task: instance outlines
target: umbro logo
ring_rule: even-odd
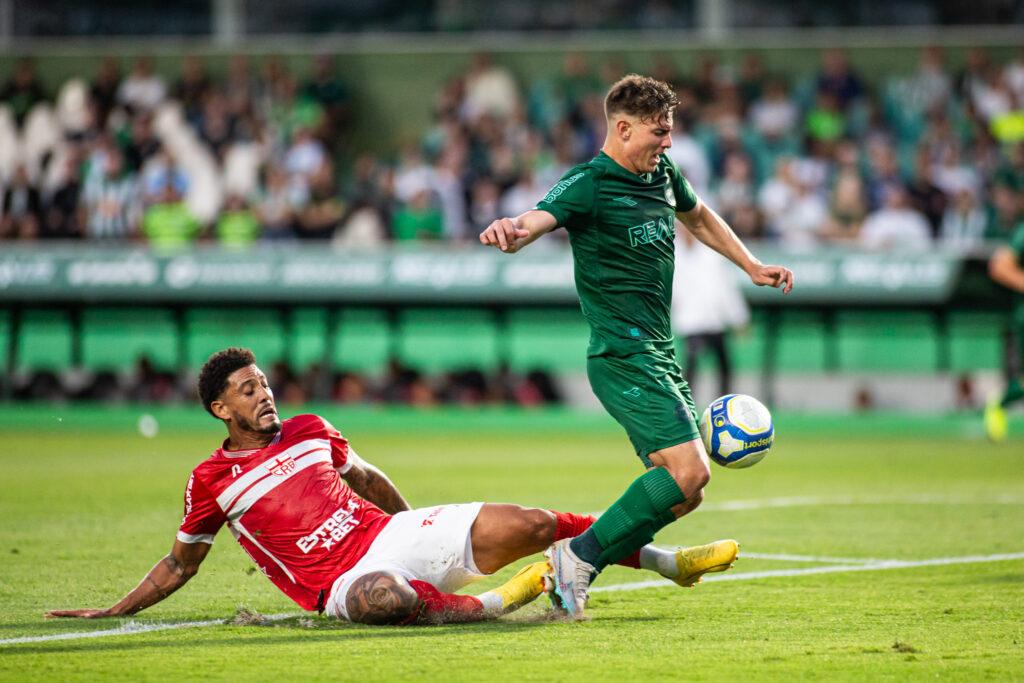
[[[633,199],[627,195],[620,197],[616,198],[612,201],[623,204],[627,206],[633,207],[637,206],[637,202]]]

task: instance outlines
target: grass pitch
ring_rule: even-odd
[[[602,574],[585,623],[552,623],[542,601],[498,622],[480,625],[416,628],[364,628],[303,614],[259,573],[225,530],[197,577],[175,595],[131,620],[43,620],[46,608],[108,606],[136,584],[173,543],[187,472],[216,446],[223,433],[198,410],[158,412],[159,435],[144,439],[134,427],[140,411],[10,410],[0,413],[4,440],[0,512],[0,640],[90,633],[119,627],[233,619],[241,607],[257,613],[290,616],[262,624],[214,625],[103,637],[0,644],[0,678],[12,680],[145,680],[184,676],[212,680],[624,680],[764,678],[899,679],[932,677],[1014,679],[1024,678],[1024,440],[993,446],[978,439],[973,420],[908,419],[780,420],[775,451],[749,471],[715,468],[702,509],[659,534],[660,544],[693,544],[730,536],[741,540],[741,559],[733,570],[688,591],[674,586],[619,589],[658,576],[615,567]],[[320,411],[349,437],[361,455],[389,473],[414,506],[474,500],[506,501],[578,511],[601,510],[641,471],[623,434],[606,417],[564,414],[379,413],[329,408]],[[471,588],[473,592],[507,578],[512,569]]]

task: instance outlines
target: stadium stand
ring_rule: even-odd
[[[336,250],[379,246],[391,239],[468,241],[495,217],[525,210],[573,164],[594,154],[603,136],[601,93],[626,67],[607,54],[572,53],[523,79],[523,64],[483,53],[463,62],[423,105],[433,117],[392,158],[387,149],[358,152],[350,137],[356,93],[329,55],[305,58],[192,56],[181,60],[91,60],[97,67],[54,84],[40,77],[31,58],[13,64],[0,105],[0,238],[28,243],[55,238],[97,244],[218,242],[233,247],[301,239],[328,240]],[[836,48],[822,51],[819,65],[781,66],[766,53],[657,56],[644,69],[677,85],[681,101],[671,154],[702,195],[744,236],[795,248],[944,249],[966,254],[1007,236],[1024,216],[1024,143],[1011,124],[1024,106],[1024,52],[922,48],[916,65],[893,70],[863,67]],[[449,395],[440,377],[470,368],[502,382],[507,374],[582,375],[587,330],[577,310],[499,308],[476,309],[266,308],[241,314],[226,309],[112,308],[53,310],[0,311],[0,338],[24,384],[33,373],[116,373],[128,383],[144,359],[149,372],[194,371],[211,351],[227,343],[251,345],[268,364],[286,361],[298,384],[317,367],[334,375],[378,377],[377,397],[390,395],[386,385],[405,371],[432,376],[437,396]],[[780,373],[991,372],[1002,369],[1004,320],[991,312],[847,312],[755,310],[752,324],[730,340],[737,372],[760,373],[767,364]]]

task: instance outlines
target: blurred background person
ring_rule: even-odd
[[[732,366],[729,350],[730,333],[747,325],[750,319],[749,308],[742,294],[734,265],[722,256],[698,241],[677,223],[676,254],[676,267],[673,287],[672,316],[673,331],[681,341],[685,360],[682,364],[685,379],[697,397],[697,368],[709,354],[714,359],[718,374],[716,388],[718,396],[730,393],[733,379]],[[703,400],[711,400],[712,396],[704,396]]]

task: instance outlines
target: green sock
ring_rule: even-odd
[[[685,497],[667,470],[657,466],[635,480],[621,497],[602,514],[586,532],[572,541],[569,546],[580,559],[595,566],[597,571],[628,556],[651,541],[656,532],[674,520],[671,508],[685,501]]]
[[[1024,397],[1024,388],[1018,380],[1011,380],[1008,385],[1003,397],[1000,402],[1001,407],[1006,407]]]

